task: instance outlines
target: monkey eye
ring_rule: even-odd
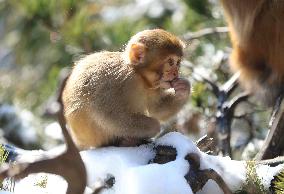
[[[164,64],[161,64],[157,66],[153,69],[151,70],[154,72],[160,75],[164,72],[163,71]]]
[[[171,58],[169,58],[168,62],[170,66],[173,66],[174,64],[174,60]]]
[[[177,66],[180,67],[181,61],[181,60],[180,58],[177,62]]]

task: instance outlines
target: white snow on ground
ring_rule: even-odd
[[[206,169],[211,168],[215,170],[218,174],[220,174],[231,190],[235,191],[241,188],[243,182],[244,184],[246,177],[246,162],[240,161],[231,160],[230,157],[211,156],[204,153],[202,153],[201,156],[201,169]],[[223,193],[215,182],[210,180],[205,186],[199,194],[204,193],[216,194]]]
[[[261,165],[256,169],[258,177],[260,177],[261,180],[265,188],[268,188],[270,185],[271,180],[272,180],[274,175],[276,174],[284,168],[284,167],[283,163],[282,165],[279,165],[273,168],[270,167],[266,165]]]
[[[54,139],[59,140],[64,140],[61,128],[58,122],[53,122],[51,123],[45,127],[45,131],[44,129],[46,135]]]
[[[192,193],[191,190],[184,177],[188,170],[189,165],[184,159],[178,158],[174,161],[163,165],[155,164],[147,164],[154,157],[154,153],[152,151],[152,147],[146,146],[139,146],[141,147],[127,148],[104,148],[81,152],[81,155],[87,167],[87,172],[97,172],[95,173],[90,173],[88,177],[88,183],[91,188],[98,178],[105,179],[109,173],[115,177],[115,184],[112,189],[108,190],[102,193],[138,194],[142,194],[149,193],[153,194],[158,193],[172,194],[181,193]],[[178,145],[183,145],[180,143],[185,143],[181,138],[179,143],[177,135],[172,136],[173,140],[167,136],[159,140],[161,143],[170,144],[167,140],[170,140]],[[190,143],[186,146],[189,148]],[[179,150],[185,150],[184,148]]]
[[[191,140],[179,133],[172,132],[155,141],[157,145],[171,145],[177,149],[177,156],[176,160],[163,164],[147,164],[154,156],[153,147],[148,145],[144,145],[137,147],[110,147],[91,150],[80,152],[86,166],[88,175],[88,187],[93,188],[100,180],[102,181],[111,176],[115,176],[115,185],[110,189],[106,189],[101,193],[108,194],[162,194],[190,194],[193,192],[184,177],[189,168],[189,163],[183,158],[189,153],[195,153],[200,156],[201,164],[201,169],[211,168],[217,171],[223,178],[230,188],[234,191],[238,190],[245,181],[246,175],[246,163],[242,161],[236,161],[232,160],[228,157],[211,156],[201,152],[199,150]],[[59,176],[42,173],[28,176],[16,183],[15,194],[26,194],[30,193],[37,194],[61,194],[65,193],[68,184]],[[273,168],[268,166],[259,166],[256,171],[261,177],[265,186],[269,186],[270,181],[273,177],[284,165]],[[214,181],[208,181],[204,188],[197,194],[222,194],[222,192]],[[35,185],[44,175],[47,175],[47,184],[45,189]],[[86,193],[91,193],[86,189]]]
[[[67,188],[67,182],[61,177],[56,175],[43,173],[39,173],[37,174],[32,174],[18,182],[15,187],[14,193],[17,194],[63,194],[66,192]],[[43,180],[46,175],[47,177],[47,183],[45,188],[40,187],[38,184],[39,183]]]

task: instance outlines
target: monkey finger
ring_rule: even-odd
[[[160,88],[164,89],[168,89],[172,87],[170,82],[162,81],[160,83]]]
[[[189,91],[185,88],[174,88],[175,92],[186,92]]]
[[[177,89],[176,88],[175,93],[179,95],[180,94],[184,94],[189,95],[190,94],[190,90],[189,90],[185,88],[179,88],[181,89]]]
[[[176,99],[179,100],[185,100],[190,96],[186,93],[177,93],[176,95]]]
[[[177,79],[173,81],[172,82],[173,87],[174,86],[179,85],[187,85],[185,86],[190,87],[190,84],[187,80],[180,78],[178,79]]]
[[[175,85],[174,88],[176,90],[181,90],[179,89],[186,90],[190,90],[190,87],[186,86],[188,85],[181,84],[177,84],[179,85]]]

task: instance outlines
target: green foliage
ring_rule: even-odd
[[[208,101],[207,101],[209,94],[206,87],[203,83],[199,82],[197,82],[193,87],[192,91],[193,91],[191,95],[192,104],[197,107],[207,107],[208,105]]]
[[[282,171],[275,176],[274,177],[274,178],[271,182],[270,190],[271,190],[273,194],[283,194],[284,192],[284,168]]]
[[[31,20],[40,20],[46,25],[50,27],[57,27],[61,24],[62,20],[72,16],[72,15],[79,7],[82,0],[59,0],[61,1],[53,0],[23,0],[21,1],[11,0],[11,4],[16,7],[20,10],[24,12],[24,16]]]
[[[208,0],[184,0],[184,1],[188,6],[189,7],[197,13],[201,15],[203,15],[209,18],[212,17],[211,9],[211,5]]]
[[[261,179],[257,176],[256,169],[256,165],[254,161],[248,161],[247,163],[247,167],[246,184],[243,186],[242,190],[235,192],[237,194],[265,194],[269,192],[265,190],[263,184],[261,183]],[[284,192],[284,170],[283,170],[276,175],[275,175],[273,180],[271,182],[269,190],[274,194],[283,194]]]
[[[47,175],[42,175],[38,181],[37,179],[37,182],[33,185],[36,186],[37,186],[41,188],[46,188],[48,180],[48,179]]]
[[[246,182],[241,191],[237,191],[236,194],[266,194],[267,192],[264,187],[264,186],[261,181],[261,180],[258,176],[256,171],[256,167],[257,167],[254,161],[247,161],[246,171]]]
[[[8,88],[0,83],[0,100],[6,102],[17,102],[27,108],[34,110],[46,101],[49,96],[54,92],[57,86],[57,77],[62,67],[71,67],[74,61],[78,56],[100,50],[122,50],[124,46],[132,35],[141,30],[160,27],[181,35],[189,30],[193,31],[205,27],[211,26],[222,23],[223,19],[213,19],[211,12],[212,4],[206,0],[198,1],[178,1],[174,3],[184,8],[176,10],[162,1],[163,11],[160,15],[154,17],[149,14],[147,8],[143,13],[129,17],[126,13],[120,12],[113,21],[109,21],[104,18],[104,11],[108,8],[122,9],[127,6],[137,4],[137,2],[130,0],[94,1],[72,0],[24,0],[20,1],[14,0],[2,0],[0,3],[0,22],[4,21],[4,35],[0,37],[0,44],[12,51],[15,66],[10,70],[0,72],[0,76],[8,74],[10,75],[7,82],[11,83]],[[204,95],[205,88],[201,83],[194,86],[196,92],[193,98],[195,105],[206,104],[208,94]],[[193,61],[204,53],[201,47],[190,54]],[[178,11],[182,18],[178,22],[174,22],[173,17]],[[199,43],[203,44],[209,42],[206,38]],[[220,38],[212,41],[218,43]],[[19,82],[14,82],[15,79],[20,79]]]

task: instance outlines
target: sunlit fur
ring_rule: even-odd
[[[231,64],[234,70],[241,72],[241,81],[246,88],[262,97],[268,104],[274,101],[281,91],[283,93],[284,69],[284,21],[284,1],[280,0],[221,0],[223,6],[225,11],[225,15],[229,26],[233,50],[231,57]]]
[[[178,78],[177,70],[173,70],[174,76],[166,75],[173,80],[165,80],[177,88],[176,94],[170,93],[160,87],[162,81],[165,61],[170,56],[174,56],[174,63],[177,63],[183,55],[183,42],[175,36],[163,30],[145,30],[132,37],[127,46],[124,52],[100,52],[89,55],[77,62],[73,69],[63,92],[63,101],[66,119],[71,131],[72,137],[81,149],[110,145],[116,140],[126,138],[144,139],[152,137],[158,133],[160,129],[160,121],[165,121],[177,113],[187,100],[187,96],[189,92],[189,82]]]

